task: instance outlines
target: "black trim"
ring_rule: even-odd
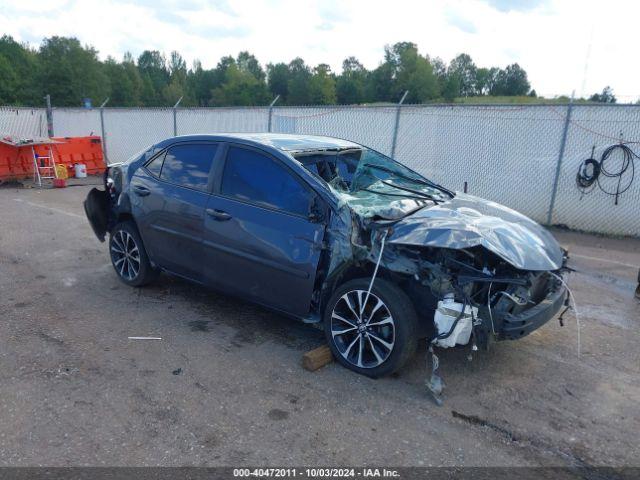
[[[545,299],[533,307],[519,314],[514,315],[508,314],[504,317],[502,327],[500,330],[500,337],[507,339],[519,339],[529,334],[533,331],[539,328],[555,316],[564,304],[568,294],[566,288],[557,281],[556,288],[549,293]]]

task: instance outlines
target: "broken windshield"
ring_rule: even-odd
[[[378,152],[365,147],[336,150],[301,152],[294,155],[309,171],[326,182],[338,197],[346,202],[358,213],[365,216],[378,216],[386,218],[397,218],[428,203],[439,203],[453,197],[453,193],[423,177],[410,169]]]

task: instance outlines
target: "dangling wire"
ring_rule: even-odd
[[[380,250],[378,258],[370,283],[365,299],[363,303],[363,311],[366,306],[377,274],[382,257],[384,249],[386,239],[389,231],[385,230],[382,237],[381,242]]]
[[[548,272],[553,276],[559,280],[565,287],[569,293],[571,299],[573,303],[573,308],[575,313],[577,328],[577,351],[579,357],[581,353],[581,329],[579,312],[578,310],[576,301],[572,291],[562,277],[552,272]]]

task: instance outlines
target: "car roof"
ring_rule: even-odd
[[[309,151],[360,148],[359,144],[345,140],[326,136],[307,135],[272,133],[225,133],[223,134],[199,135],[192,135],[176,137],[174,139],[187,140],[216,140],[220,141],[229,140],[241,140],[247,142],[268,146],[287,152],[300,152]]]

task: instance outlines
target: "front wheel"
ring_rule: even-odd
[[[137,229],[134,223],[130,221],[125,221],[117,224],[111,232],[109,243],[110,255],[113,266],[121,281],[130,286],[142,286],[149,283],[157,278],[158,273],[151,265]]]
[[[324,331],[331,350],[339,363],[355,372],[372,377],[378,377],[392,373],[400,369],[415,352],[417,344],[417,316],[412,303],[405,293],[397,286],[383,279],[377,279],[368,297],[369,279],[362,278],[349,281],[335,291],[328,302],[324,316]]]

